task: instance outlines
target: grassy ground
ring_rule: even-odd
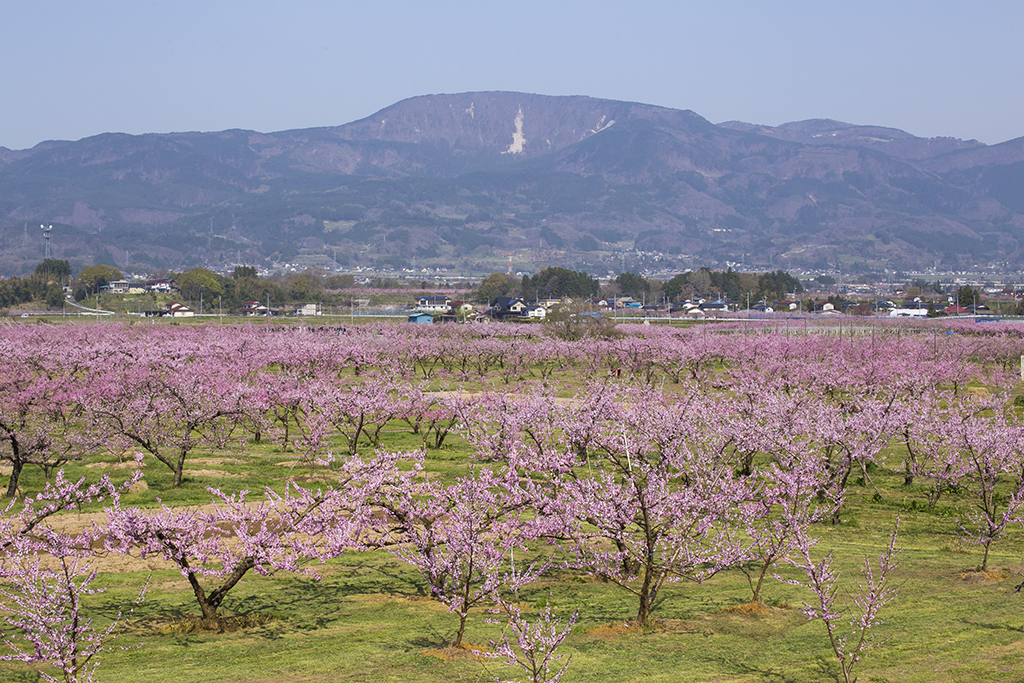
[[[244,625],[224,633],[195,631],[192,618],[199,613],[185,580],[168,566],[152,573],[150,593],[130,618],[116,645],[141,647],[104,653],[97,680],[109,683],[326,681],[487,681],[516,674],[499,661],[444,648],[457,627],[457,617],[426,596],[423,582],[413,570],[384,552],[349,554],[317,569],[323,580],[294,575],[246,576],[225,602],[222,613],[236,616]],[[1024,681],[1024,595],[1012,591],[1024,562],[1024,534],[1017,528],[994,546],[988,574],[979,574],[980,552],[965,552],[956,539],[955,513],[968,502],[948,495],[934,513],[926,510],[924,489],[903,487],[899,473],[880,468],[872,477],[883,494],[879,500],[870,487],[854,487],[840,525],[820,525],[820,551],[833,550],[847,588],[851,589],[865,557],[878,558],[898,511],[901,515],[899,596],[876,635],[885,642],[869,653],[857,671],[861,681],[917,682]],[[573,658],[565,681],[737,681],[801,682],[837,680],[823,624],[807,621],[798,608],[810,595],[804,590],[771,579],[765,590],[769,610],[750,610],[747,580],[738,570],[720,574],[703,585],[675,584],[665,589],[654,610],[655,624],[641,631],[628,624],[636,609],[634,599],[616,586],[562,570],[519,593],[520,604],[533,615],[547,602],[566,617],[577,608],[581,616],[562,650]],[[210,501],[205,486],[260,491],[265,484],[280,488],[285,477],[308,473],[279,466],[292,458],[275,445],[250,445],[231,454],[197,453],[183,488],[172,490],[169,470],[150,460],[146,466],[147,491],[129,497],[132,504],[196,504]],[[101,624],[134,598],[147,576],[141,573],[107,574],[99,579],[109,590],[89,602]],[[469,448],[455,436],[444,450],[429,452],[429,468],[447,477],[464,468]],[[481,609],[472,611],[465,641],[485,649],[500,632]],[[0,681],[35,681],[36,673],[23,665],[0,663]],[[396,450],[416,447],[420,439],[397,427],[387,433],[387,446]],[[70,474],[95,476],[98,469],[75,466]],[[42,483],[30,470],[25,489],[36,490]],[[797,577],[784,565],[777,573]]]
[[[140,649],[106,654],[101,671],[103,681],[411,681],[490,680],[489,674],[509,676],[512,672],[493,661],[443,650],[458,621],[441,606],[423,595],[419,578],[387,554],[377,553],[342,558],[325,568],[321,582],[303,577],[249,577],[228,600],[226,612],[272,619],[266,623],[223,634],[185,632],[184,616],[196,613],[184,581],[175,572],[157,572],[151,596],[137,610],[120,644],[145,643]],[[806,596],[801,590],[775,581],[767,590],[772,607],[766,614],[752,614],[743,607],[750,596],[742,575],[730,572],[704,585],[679,585],[669,588],[654,612],[658,622],[650,630],[638,631],[626,624],[634,609],[633,601],[613,585],[557,574],[521,593],[520,603],[535,611],[547,601],[564,613],[579,608],[582,615],[563,649],[573,657],[568,681],[831,681],[835,674],[821,624],[807,621],[796,607]],[[917,520],[905,519],[900,570],[900,597],[878,637],[889,640],[864,660],[861,681],[1024,681],[1020,663],[1024,647],[1024,625],[1018,595],[1007,592],[1013,581],[999,573],[1020,558],[998,552],[990,579],[969,574],[978,557],[943,550]],[[877,554],[886,534],[891,509],[866,510],[851,522],[829,532],[825,543],[835,551],[847,579],[853,579],[860,556]],[[108,576],[114,585],[102,607],[109,615],[145,578],[140,575]],[[499,633],[481,612],[472,614],[466,642],[485,647]]]

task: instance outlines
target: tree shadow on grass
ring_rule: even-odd
[[[383,589],[386,583],[386,589],[379,592],[406,597],[422,597],[427,595],[426,587],[419,574],[413,574],[407,571],[403,572],[401,568],[403,565],[389,563],[374,567],[374,572],[390,581],[383,581],[379,580],[374,583]],[[368,591],[362,590],[358,593],[364,593]]]
[[[428,632],[406,641],[405,651],[439,650],[450,646],[454,639],[455,635],[454,629],[449,636],[445,636],[432,625],[426,628]]]
[[[268,586],[258,593],[229,593],[219,610],[219,615],[225,621],[217,629],[202,623],[201,610],[195,601],[186,601],[187,591],[176,592],[172,601],[150,598],[133,609],[115,596],[109,596],[90,610],[97,616],[111,620],[119,618],[124,626],[122,637],[130,639],[132,634],[149,633],[171,636],[186,646],[191,642],[200,642],[203,638],[225,631],[246,630],[256,635],[272,639],[280,638],[286,629],[312,630],[324,627],[335,618],[337,610],[337,593],[327,590],[314,579],[303,577],[296,577],[289,581]]]
[[[804,677],[797,677],[775,666],[767,666],[763,667],[754,665],[746,661],[733,659],[728,657],[716,657],[715,659],[723,670],[742,675],[754,677],[766,683],[793,683],[807,679]],[[818,657],[815,668],[819,671],[820,680],[834,681],[838,683],[842,682],[842,674],[836,664],[823,657]]]
[[[151,629],[152,625],[169,623],[192,617],[197,617],[201,614],[197,603],[173,604],[157,600],[148,599],[136,605],[122,601],[115,596],[108,595],[101,603],[90,608],[90,613],[112,621],[118,619],[125,626],[125,630],[130,631],[138,630],[133,625],[137,626],[142,625],[144,630]]]
[[[982,629],[1000,631],[1008,631],[1018,633],[1024,633],[1024,626],[1013,626],[1009,624],[981,622],[968,619],[963,618],[956,620],[974,629]]]
[[[746,676],[755,676],[762,680],[772,683],[787,683],[791,680],[773,667],[760,667],[752,664],[742,659],[738,659],[727,654],[724,654],[719,656],[710,658],[716,662],[721,670],[745,675]]]
[[[426,592],[418,574],[412,574],[393,563],[383,562],[372,566],[350,565],[340,567],[341,571],[329,573],[322,579],[301,575],[283,574],[266,577],[253,576],[238,590],[228,594],[218,612],[230,623],[226,630],[246,629],[255,637],[277,640],[288,631],[316,630],[328,627],[342,617],[341,599],[365,595],[387,594],[402,597],[424,597]],[[186,589],[168,594],[172,599],[148,597],[132,611],[132,604],[125,602],[125,595],[107,594],[92,608],[95,614],[103,619],[115,620],[120,615],[127,632],[147,632],[168,635],[194,642],[217,631],[197,628],[194,622],[199,621],[200,611],[197,603],[188,599],[192,594]]]
[[[825,677],[838,683],[842,683],[842,671],[836,663],[824,657],[817,657],[817,667],[823,677]]]
[[[353,595],[355,591],[338,590],[338,586],[330,585],[309,577],[294,577],[267,590],[235,598],[228,597],[223,608],[239,615],[265,615],[273,618],[257,628],[253,635],[271,640],[281,638],[284,630],[315,630],[324,628],[337,619],[339,608],[338,598]]]

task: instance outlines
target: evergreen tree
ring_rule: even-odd
[[[45,276],[59,282],[63,282],[71,277],[71,268],[68,260],[46,259],[37,266],[34,271],[34,275],[40,277]]]
[[[651,291],[651,286],[649,281],[642,277],[632,273],[626,272],[620,274],[616,277],[615,281],[619,286],[623,295],[631,297],[638,300]]]
[[[560,267],[544,267],[534,277],[524,276],[522,282],[523,297],[529,300],[540,297],[558,297],[585,298],[596,296],[599,292],[600,287],[598,281],[586,272],[576,272]]]
[[[980,304],[980,292],[971,286],[969,285],[964,285],[958,290],[957,301],[958,305],[965,308],[970,306],[974,306],[976,303]]]

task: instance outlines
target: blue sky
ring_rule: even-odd
[[[876,0],[795,2],[724,0],[700,2],[454,1],[382,2],[225,0],[159,2],[144,0],[13,0],[0,6],[0,146],[19,150],[48,139],[76,139],[105,132],[139,133],[242,128],[265,131],[336,125],[359,119],[403,98],[429,93],[510,90],[556,95],[579,94],[689,109],[715,122],[735,119],[772,125],[808,118],[832,118],[853,123],[894,126],[922,136],[950,136],[996,143],[1024,135],[1024,2]]]

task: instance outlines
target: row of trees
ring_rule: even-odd
[[[734,301],[740,301],[748,297],[753,302],[765,299],[772,301],[788,298],[805,291],[799,279],[782,270],[762,274],[742,273],[734,271],[730,268],[725,271],[714,271],[706,267],[676,276],[664,285],[664,295],[669,299],[674,301],[684,297],[707,297],[717,294]]]
[[[531,300],[538,297],[569,297],[578,299],[599,296],[627,296],[637,300],[660,301],[664,299],[673,302],[686,298],[719,296],[738,301],[749,295],[752,302],[766,298],[772,301],[785,298],[805,291],[798,279],[782,271],[761,274],[741,273],[732,270],[716,271],[704,267],[697,270],[678,275],[665,282],[649,279],[630,272],[621,273],[608,285],[602,289],[596,279],[585,273],[577,273],[561,268],[544,268],[534,276],[524,276],[522,280],[503,273],[493,273],[483,280],[477,290],[477,299],[488,302],[499,296],[519,295]]]
[[[676,302],[685,299],[719,297],[733,301],[768,302],[799,298],[806,290],[798,278],[782,270],[765,273],[742,273],[732,270],[716,271],[704,266],[697,270],[677,275],[666,282],[646,278],[630,272],[619,273],[606,287],[577,285],[577,280],[586,284],[585,273],[573,273],[564,269],[545,269],[532,279],[527,276],[521,281],[512,276],[501,273],[493,273],[483,280],[477,290],[477,297],[480,301],[489,302],[500,296],[520,295],[530,299],[540,296],[569,296],[575,298],[587,298],[599,294],[603,296],[627,296],[637,300]],[[981,304],[983,292],[968,285],[956,289],[955,294],[958,306],[965,307]],[[1024,314],[1024,303],[1005,307],[1016,315]],[[819,285],[835,284],[834,279],[823,276],[817,279]],[[826,300],[837,305],[843,303],[843,298],[832,294]],[[802,303],[805,310],[814,311],[814,300],[807,299]],[[907,296],[920,294],[922,289],[908,286]],[[870,311],[870,304],[866,303],[863,310]],[[941,286],[935,289],[941,293]]]
[[[452,407],[463,435],[473,444],[478,462],[451,480],[422,477],[424,452],[321,455],[317,462],[334,474],[335,483],[313,491],[290,483],[282,494],[267,489],[262,502],[216,492],[210,508],[125,508],[115,494],[104,519],[78,538],[60,538],[18,519],[12,543],[27,537],[33,550],[77,561],[95,546],[114,553],[164,557],[186,577],[206,622],[216,624],[227,595],[249,572],[292,571],[315,576],[312,565],[343,553],[383,548],[417,569],[428,592],[451,610],[457,622],[453,644],[460,645],[472,609],[486,604],[513,604],[515,592],[553,567],[585,572],[620,586],[636,597],[636,622],[647,623],[667,584],[684,580],[705,586],[716,573],[731,570],[746,573],[755,603],[782,562],[801,568],[819,605],[808,613],[827,622],[830,638],[840,620],[835,601],[836,577],[828,559],[814,560],[815,524],[837,517],[853,470],[872,464],[905,422],[891,418],[884,396],[862,397],[859,411],[832,417],[808,404],[814,397],[778,391],[763,406],[696,390],[678,398],[647,388],[596,384],[568,404],[544,393],[524,397],[494,396]],[[964,536],[988,547],[1009,524],[1020,523],[1020,501],[1006,489],[1019,491],[1020,456],[1006,456],[1018,445],[1020,426],[1003,412],[982,427],[989,436],[955,461],[950,450],[941,481],[968,490],[978,481],[995,505],[991,518],[958,520]],[[868,632],[893,591],[884,589],[895,553],[895,540],[883,554],[878,576],[869,581],[856,631]],[[40,565],[18,564],[28,553],[23,542],[18,555],[5,558],[4,572],[16,581],[30,581]],[[860,646],[832,640],[845,672],[858,660]],[[915,439],[915,473],[934,480]],[[964,398],[958,407],[974,410],[992,408]],[[75,563],[65,573],[82,577]]]
[[[385,345],[387,359],[336,337],[295,339],[294,333],[264,334],[249,338],[234,331],[183,334],[168,343],[149,333],[138,339],[99,327],[77,347],[55,345],[38,331],[5,340],[0,417],[0,457],[12,466],[7,496],[14,496],[25,466],[40,467],[48,476],[65,463],[103,447],[118,455],[142,452],[171,470],[174,487],[182,484],[187,461],[197,449],[220,449],[249,440],[272,440],[294,450],[304,462],[314,463],[340,449],[352,457],[366,444],[379,448],[383,431],[400,420],[427,445],[439,448],[456,424],[468,425],[488,407],[460,396],[425,391],[416,375],[430,376],[432,357],[416,339]],[[624,403],[647,406],[667,423],[657,429],[664,435],[676,424],[740,456],[739,471],[749,473],[758,454],[786,449],[795,453],[819,452],[839,494],[858,470],[865,481],[876,454],[898,437],[908,447],[907,475],[934,482],[936,500],[964,470],[942,459],[997,446],[1006,453],[975,467],[1002,477],[1013,473],[1013,417],[999,407],[1008,403],[1004,395],[983,404],[965,389],[983,370],[967,356],[939,353],[932,340],[863,340],[861,344],[811,335],[789,338],[773,335],[755,338],[729,336],[712,342],[743,341],[730,350],[709,348],[707,337],[685,337],[674,353],[684,353],[673,366],[653,354],[670,340],[639,337],[576,344],[528,342],[520,345],[550,353],[559,346],[627,373],[615,373],[615,382],[632,377],[640,386],[654,387],[657,372],[681,382],[687,402],[669,404],[661,391],[640,397],[599,388],[614,398],[606,399],[595,389],[577,400],[588,405]],[[993,388],[1013,377],[994,364],[984,377]],[[511,424],[542,424],[550,418],[519,414]],[[973,424],[990,440],[975,445]],[[403,373],[393,366],[405,344]],[[538,369],[537,379],[549,383],[551,370]],[[704,422],[716,424],[717,435],[703,432]],[[583,423],[599,424],[598,416],[588,415]],[[481,356],[495,347],[480,343]],[[893,363],[891,351],[907,352]],[[944,339],[944,352],[957,348]],[[593,378],[594,364],[584,371]]]
[[[488,303],[500,296],[521,296],[529,300],[545,297],[584,299],[596,296],[626,296],[651,302],[674,301],[692,297],[721,297],[736,301],[772,301],[797,296],[805,290],[798,279],[783,271],[759,274],[712,270],[706,267],[675,276],[666,282],[645,278],[632,273],[621,273],[603,289],[592,275],[557,267],[545,267],[535,275],[520,278],[502,273],[493,273],[482,280],[474,294],[477,301]],[[357,283],[352,275],[339,275],[316,269],[286,275],[260,278],[254,266],[238,266],[228,278],[205,268],[194,268],[180,273],[164,272],[156,274],[177,280],[183,298],[190,301],[216,301],[229,310],[239,308],[246,300],[270,301],[278,304],[289,301],[322,301],[329,305],[343,305],[350,302],[351,294],[337,294],[338,290],[351,290]],[[58,307],[63,299],[61,287],[65,282],[73,282],[75,300],[80,301],[95,294],[105,285],[122,278],[122,273],[114,266],[98,265],[86,268],[72,281],[69,263],[52,259],[38,265],[32,277],[24,280],[13,278],[0,285],[0,305],[10,306],[31,301],[44,301],[50,307]],[[978,293],[968,285],[957,291],[960,304],[965,307],[980,301]],[[398,287],[401,283],[376,281],[369,286]],[[424,282],[417,285],[429,290],[430,285]]]
[[[255,267],[239,265],[228,278],[205,268],[195,268],[179,273],[165,271],[154,275],[176,280],[181,289],[181,296],[188,300],[214,302],[220,299],[223,306],[228,309],[239,308],[245,301],[270,299],[274,302],[318,300],[325,297],[330,298],[330,291],[351,288],[356,283],[352,275],[331,275],[318,270],[260,279]],[[124,277],[117,267],[101,264],[85,268],[73,278],[69,261],[48,259],[38,265],[32,276],[25,278],[11,278],[0,282],[0,306],[12,306],[37,300],[52,308],[59,307],[64,299],[63,286],[70,283],[75,301],[82,301],[97,294],[105,286]]]
[[[304,302],[322,300],[333,300],[328,290],[351,287],[355,282],[352,275],[330,275],[320,270],[309,270],[284,276],[261,278],[253,266],[237,266],[229,278],[204,268],[195,268],[176,274],[168,274],[178,283],[183,298],[197,303],[201,298],[207,302],[219,301],[228,310],[240,308],[247,301],[270,301],[276,305],[288,301]]]
[[[0,281],[0,307],[9,307],[33,301],[40,301],[51,307],[59,307],[63,299],[63,285],[70,280],[70,267],[67,261],[48,259],[38,265],[31,276],[25,278],[13,277]]]
[[[477,300],[485,303],[492,302],[496,297],[513,296],[520,296],[528,300],[552,297],[556,298],[567,297],[578,299],[592,298],[600,293],[600,285],[594,277],[584,272],[577,272],[559,267],[544,267],[534,276],[525,275],[521,278],[502,273],[492,273],[481,282],[475,293]]]
[[[78,596],[91,589],[90,550],[163,557],[185,576],[205,620],[216,623],[229,592],[251,572],[312,572],[315,564],[347,552],[384,548],[417,570],[427,591],[453,611],[458,644],[475,607],[497,603],[514,615],[514,592],[553,567],[584,572],[615,584],[635,597],[637,622],[646,623],[673,581],[706,585],[720,571],[742,571],[756,603],[783,562],[801,569],[812,598],[808,614],[824,621],[847,680],[880,608],[893,596],[885,587],[896,550],[893,540],[866,585],[852,641],[835,635],[840,624],[834,572],[827,558],[815,559],[816,528],[841,519],[851,486],[873,487],[872,469],[883,464],[904,470],[906,486],[923,486],[933,507],[955,493],[972,504],[948,517],[964,541],[988,550],[1023,517],[1024,493],[1021,420],[1004,390],[1012,379],[992,357],[992,337],[875,335],[858,337],[642,332],[616,340],[570,344],[518,333],[515,326],[473,334],[477,362],[498,350],[540,347],[627,372],[594,381],[570,400],[556,398],[555,375],[541,369],[534,390],[474,397],[426,391],[417,378],[472,332],[422,333],[393,328],[331,333],[210,328],[154,331],[108,326],[11,329],[0,341],[0,448],[13,469],[10,494],[23,466],[40,466],[53,481],[45,496],[4,520],[2,572],[15,586],[3,605],[33,646],[18,650],[25,659],[59,658],[66,680],[81,680],[105,636],[87,630]],[[108,481],[96,489],[66,482],[56,469],[70,458],[139,454],[170,469],[181,486],[185,464],[197,448],[223,449],[253,440],[276,441],[305,466],[325,469],[333,483],[313,490],[292,484],[265,491],[261,500],[214,491],[211,507],[145,509],[123,504]],[[472,445],[475,458],[451,477],[427,476],[427,450],[399,454],[381,450],[384,431],[402,425],[435,449],[455,430]],[[106,518],[79,537],[59,535],[43,523],[53,511],[106,495]],[[651,378],[668,356],[684,360],[668,392]],[[31,616],[53,602],[68,605],[64,617],[40,623]],[[31,640],[61,632],[78,634],[54,649]],[[901,461],[884,460],[897,444],[907,451]],[[983,379],[989,393],[964,390]],[[39,560],[44,552],[60,560],[56,566]]]
[[[980,377],[995,387],[1012,380],[1024,350],[1024,338],[1006,333],[974,338],[961,335],[893,335],[882,332],[853,338],[832,335],[730,334],[639,328],[618,338],[559,339],[512,325],[492,325],[486,329],[453,327],[438,332],[365,326],[339,333],[206,328],[178,330],[106,326],[62,328],[29,327],[13,330],[0,340],[4,371],[0,375],[0,457],[13,467],[7,495],[14,495],[23,467],[34,464],[49,474],[66,462],[103,444],[146,451],[173,471],[175,485],[180,484],[186,459],[198,447],[222,447],[243,438],[266,438],[281,431],[283,442],[317,458],[330,438],[343,437],[351,454],[363,439],[378,445],[382,429],[398,418],[439,446],[452,423],[450,401],[427,391],[418,382],[472,379],[507,386],[566,377],[588,379],[605,374],[655,387],[663,383],[756,397],[772,387],[785,392],[808,391],[831,397],[873,395],[880,382],[906,395],[923,396],[940,386],[957,398]],[[837,403],[835,411],[847,414],[857,404]]]

